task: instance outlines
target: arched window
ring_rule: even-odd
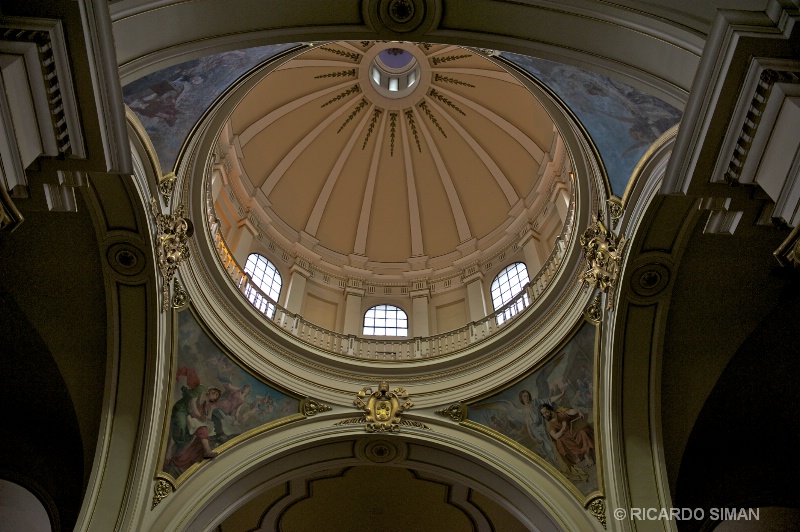
[[[491,294],[494,311],[496,311],[515,298],[523,289],[529,281],[527,269],[524,263],[518,262],[510,265],[504,269],[496,276],[491,285]],[[526,294],[504,310],[502,314],[497,316],[498,324],[500,324],[507,320],[528,306],[529,302]]]
[[[406,313],[401,309],[397,307],[389,305],[379,305],[371,308],[365,312],[363,330],[363,335],[386,336],[408,336],[408,319]]]
[[[252,281],[269,299],[264,298],[258,291],[248,288],[245,294],[254,306],[271,319],[274,315],[275,311],[275,305],[279,298],[282,285],[282,279],[276,267],[265,257],[257,253],[253,253],[248,256],[247,262],[245,268],[245,272],[250,276]]]

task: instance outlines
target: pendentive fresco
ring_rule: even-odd
[[[613,194],[622,197],[636,165],[649,146],[666,131],[681,119],[681,112],[662,100],[605,76],[560,63],[511,53],[502,53],[503,57],[517,64],[553,90],[575,114],[590,135],[600,154],[607,172]]]
[[[138,117],[148,134],[158,155],[162,173],[166,174],[172,171],[182,146],[192,128],[213,101],[247,71],[277,54],[295,46],[291,43],[238,50],[211,55],[181,63],[153,73],[130,83],[123,88],[124,101]]]
[[[571,482],[585,496],[598,490],[599,486],[596,451],[597,445],[595,436],[594,353],[596,326],[586,322],[564,347],[558,350],[546,363],[512,386],[477,403],[469,405],[468,419],[486,426],[534,453]]]
[[[216,457],[216,448],[226,442],[266,423],[298,413],[300,401],[269,386],[248,372],[223,352],[209,336],[189,310],[177,313],[178,327],[177,353],[174,360],[172,376],[171,408],[168,419],[163,470],[176,479],[193,464]]]

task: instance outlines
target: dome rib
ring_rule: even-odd
[[[473,151],[481,160],[504,194],[510,206],[512,206],[520,199],[514,188],[504,173],[499,167],[494,160],[466,129],[439,104],[437,104],[433,99],[426,97],[432,104],[440,108],[444,118],[464,139]]]
[[[287,114],[298,109],[307,104],[321,97],[345,88],[353,84],[353,80],[351,79],[333,86],[319,90],[291,101],[274,110],[247,127],[239,136],[240,143],[242,147],[249,143],[252,139],[275,122]]]
[[[353,149],[356,143],[361,137],[362,132],[370,120],[375,105],[373,104],[368,107],[367,112],[363,115],[357,126],[351,133],[350,137],[330,172],[316,201],[313,209],[307,221],[305,232],[313,236],[315,236],[329,199],[343,168]]]
[[[402,146],[405,171],[408,192],[409,212],[409,217],[411,232],[412,256],[421,256],[425,255],[418,195],[415,180],[415,168],[414,168],[411,150],[411,141],[408,137],[405,121],[398,117],[400,124],[400,135],[402,139]]]
[[[468,98],[465,98],[458,94],[447,89],[437,85],[436,88],[450,98],[469,107],[483,116],[505,132],[526,150],[537,163],[541,164],[545,153],[541,147],[537,145],[534,141],[513,124],[484,106]]]
[[[459,241],[464,242],[473,238],[473,236],[465,214],[463,206],[441,154],[430,133],[427,125],[419,114],[415,106],[412,111],[416,117],[417,127],[421,132],[430,150],[440,178],[445,189],[448,200],[456,225],[459,236]]]
[[[289,168],[295,161],[318,136],[335,120],[343,115],[347,110],[351,109],[353,102],[362,98],[359,90],[346,104],[341,106],[335,110],[323,120],[283,157],[279,164],[273,169],[261,188],[265,195],[268,197],[274,188]]]
[[[363,196],[353,252],[358,255],[366,256],[366,247],[369,223],[374,196],[375,184],[385,128],[386,121],[388,113],[384,112],[380,124],[377,138],[373,149],[366,188]]]

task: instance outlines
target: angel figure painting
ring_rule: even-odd
[[[178,313],[178,343],[172,383],[172,405],[167,426],[167,442],[163,467],[163,471],[177,478],[192,465],[217,456],[215,448],[231,439],[268,422],[297,413],[299,409],[299,401],[269,386],[252,375],[221,351],[200,325],[189,310]]]
[[[469,405],[468,419],[487,426],[533,452],[571,481],[586,496],[599,489],[596,462],[596,443],[594,429],[594,347],[596,326],[585,322],[570,341],[542,366],[511,387],[475,404]]]

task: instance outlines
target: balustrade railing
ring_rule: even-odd
[[[450,354],[485,341],[515,321],[540,298],[556,275],[565,257],[575,218],[573,197],[561,234],[557,237],[554,248],[541,269],[534,278],[530,280],[516,297],[483,319],[468,324],[461,328],[433,336],[404,339],[378,339],[344,334],[328,330],[305,320],[299,315],[288,311],[261,290],[235,260],[219,230],[218,222],[209,224],[217,253],[223,267],[238,290],[264,317],[280,329],[315,348],[339,355],[361,359],[392,361],[418,360]]]

